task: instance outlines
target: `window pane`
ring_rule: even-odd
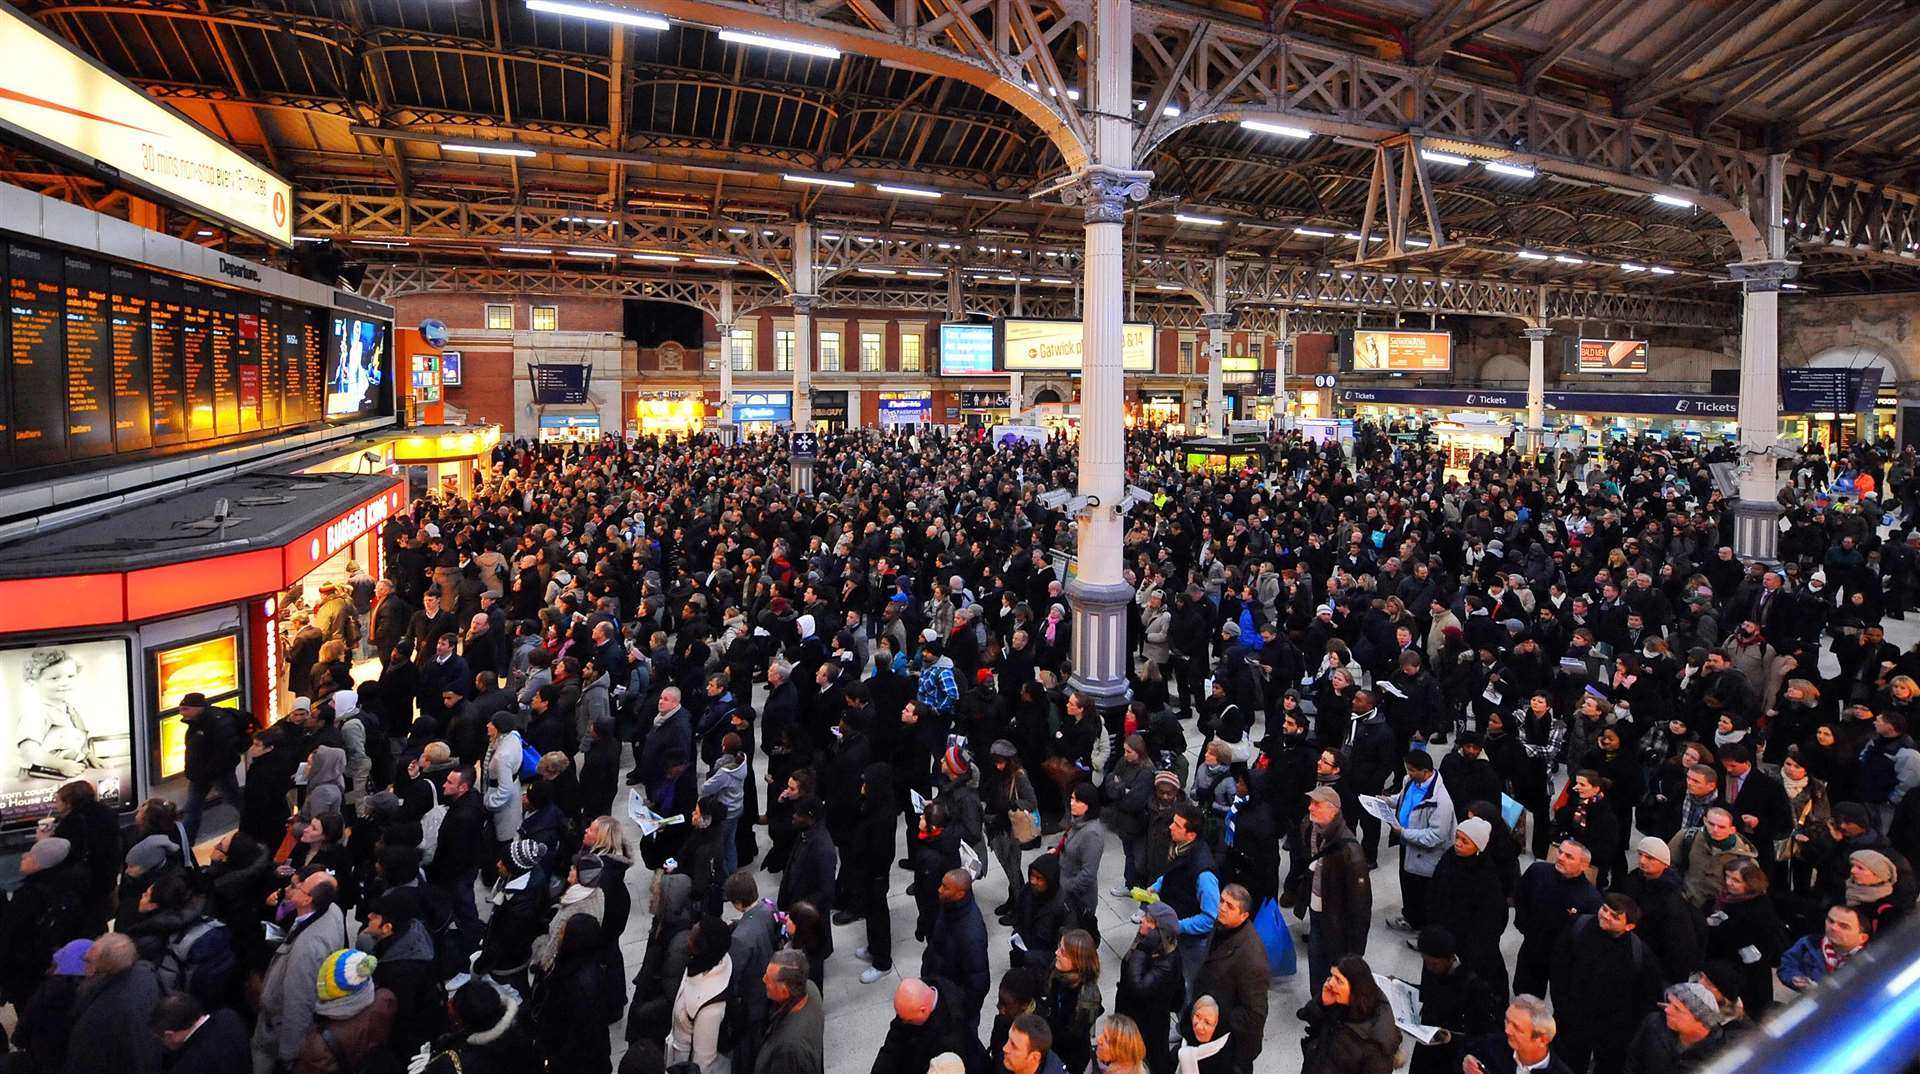
[[[860,338],[861,354],[861,371],[866,372],[880,372],[883,367],[883,341],[880,333],[862,333]]]
[[[486,327],[490,330],[513,330],[513,307],[508,304],[487,304],[486,309]]]
[[[531,313],[531,329],[538,331],[553,331],[557,329],[557,306],[533,306]]]
[[[819,337],[819,352],[818,370],[825,372],[837,372],[842,371],[841,337],[839,332],[820,332]]]
[[[901,338],[901,369],[905,372],[922,372],[922,338],[919,334],[903,334]]]
[[[1196,344],[1192,341],[1182,341],[1179,345],[1179,365],[1178,372],[1187,374],[1194,373],[1195,351]]]
[[[736,329],[732,331],[730,343],[732,369],[736,371],[747,371],[753,368],[755,350],[754,345],[754,332],[750,329]]]
[[[776,371],[792,372],[795,344],[795,335],[794,330],[776,330]]]

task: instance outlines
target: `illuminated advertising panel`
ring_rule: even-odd
[[[1352,369],[1356,371],[1381,372],[1445,372],[1451,369],[1451,336],[1443,332],[1420,332],[1360,329],[1353,331]]]
[[[93,781],[101,801],[113,809],[129,803],[136,789],[133,757],[129,642],[113,638],[49,644],[0,650],[0,825],[29,824],[54,812],[56,791],[66,782],[80,777]]]
[[[1083,367],[1083,324],[1076,320],[1005,319],[998,323],[1002,369],[1012,371],[1079,372]],[[1133,373],[1153,372],[1154,367],[1154,327],[1151,323],[1128,322],[1123,325],[1123,370]]]

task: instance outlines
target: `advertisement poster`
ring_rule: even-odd
[[[54,812],[54,798],[59,786],[76,777],[94,781],[100,800],[114,809],[129,803],[136,792],[132,752],[129,643],[119,638],[0,650],[0,825],[30,823]]]
[[[1000,323],[1003,369],[1011,371],[1046,371],[1079,372],[1083,367],[1083,324],[1076,320],[1048,320],[1006,319]],[[1154,327],[1151,323],[1128,322],[1123,325],[1123,369],[1127,372],[1152,372],[1154,368]]]
[[[1043,448],[1049,443],[1049,432],[1043,426],[1004,424],[994,426],[992,432],[992,442],[996,451],[1028,444]]]
[[[1584,374],[1645,374],[1648,370],[1648,342],[1644,340],[1623,340],[1588,338],[1578,339],[1577,371]]]
[[[203,693],[214,705],[232,705],[241,691],[237,635],[227,634],[152,652],[153,667],[159,716],[159,777],[166,780],[184,772],[185,727],[177,712],[182,697],[191,692]]]
[[[1416,332],[1361,329],[1353,333],[1353,370],[1359,371],[1406,372],[1445,372],[1451,369],[1451,336],[1443,332]]]

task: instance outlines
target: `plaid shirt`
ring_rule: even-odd
[[[943,714],[950,714],[958,701],[959,691],[952,667],[938,663],[921,671],[916,696],[918,702]]]

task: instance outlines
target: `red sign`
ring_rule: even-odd
[[[279,721],[283,714],[280,709],[279,666],[281,661],[277,617],[277,595],[247,602],[247,617],[250,697],[253,714],[261,726],[268,726]]]
[[[351,508],[285,546],[285,571],[283,587],[289,587],[363,536],[375,532],[389,519],[401,513],[407,503],[407,490],[405,484],[399,484]],[[378,564],[369,563],[362,565],[374,570]]]

